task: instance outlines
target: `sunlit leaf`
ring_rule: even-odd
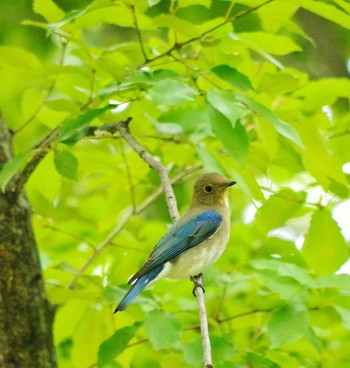
[[[53,23],[60,21],[64,16],[65,14],[63,10],[59,8],[55,2],[51,0],[34,0],[33,3],[33,10],[38,14],[44,17],[48,22]]]
[[[64,122],[60,131],[58,139],[62,141],[68,138],[78,130],[85,127],[88,124],[94,119],[113,107],[113,105],[107,105],[107,106],[100,108],[88,110],[82,113],[81,115],[68,119]]]
[[[309,230],[306,236],[302,250],[303,256],[312,269],[319,275],[326,275],[336,271],[345,263],[349,256],[348,247],[346,242],[341,233],[338,225],[332,217],[329,211],[325,209],[321,209],[313,214]]]
[[[272,348],[277,348],[285,344],[299,339],[305,335],[307,331],[309,326],[308,319],[308,315],[307,311],[303,305],[296,305],[288,304],[278,309],[278,310],[273,313],[269,321],[268,325],[268,329],[269,337],[271,342]]]
[[[197,95],[197,91],[192,88],[188,85],[182,82],[174,80],[170,80],[168,81],[162,81],[158,83],[150,89],[150,95],[155,104],[161,106],[171,106],[178,105],[187,101],[193,101]]]
[[[213,360],[218,364],[230,359],[234,353],[234,347],[232,341],[226,337],[222,336],[217,336],[213,335],[210,337],[212,349]],[[203,359],[203,350],[201,338],[199,338],[194,340],[187,344],[184,349],[185,363],[192,366],[201,366]]]
[[[290,219],[303,205],[303,201],[305,200],[305,195],[302,193],[297,193],[289,189],[283,189],[278,193],[272,196],[259,208],[255,217],[256,223],[258,228],[266,232],[270,230],[284,225],[286,221]]]
[[[253,89],[253,88],[250,81],[247,76],[241,73],[237,70],[233,68],[228,65],[217,65],[210,70],[219,77],[227,82],[233,86],[238,88],[242,90],[249,90]]]
[[[341,26],[345,28],[350,29],[350,15],[330,4],[318,1],[308,0],[298,0],[296,3],[307,10],[324,18]]]
[[[276,35],[260,32],[248,32],[244,33],[238,33],[237,36],[242,40],[248,41],[248,43],[261,49],[269,53],[277,55],[285,55],[295,51],[301,51],[301,47],[288,37]]]
[[[15,47],[5,46],[0,46],[0,67],[5,67],[11,69],[17,69],[21,71],[27,71],[31,69],[37,69],[42,65],[35,55],[23,49]]]
[[[161,310],[154,310],[146,315],[145,324],[146,331],[149,338],[153,347],[157,350],[171,347],[180,339],[181,329],[181,324],[179,320],[175,315],[165,312]]]
[[[335,309],[342,319],[343,324],[346,329],[350,330],[350,309],[337,305],[333,305],[334,309]]]
[[[241,163],[244,162],[247,157],[249,149],[249,140],[246,132],[244,127],[238,119],[233,128],[231,121],[229,120],[217,110],[211,106],[208,106],[210,117],[210,123],[213,131],[216,136],[220,139],[227,150],[237,161]]]
[[[274,115],[272,111],[267,108],[259,103],[255,101],[246,95],[236,95],[237,99],[248,106],[251,110],[255,112],[271,122],[276,130],[282,135],[289,139],[296,144],[301,147],[303,147],[301,140],[297,132],[293,126],[285,122]]]
[[[56,150],[55,153],[55,159],[54,157],[55,166],[58,172],[63,176],[67,178],[72,180],[76,180],[77,178],[78,161],[76,157],[70,152],[66,150]]]
[[[247,115],[249,111],[241,102],[237,100],[234,93],[230,91],[213,90],[209,90],[207,95],[207,99],[213,108],[217,110],[222,114],[228,119],[229,119],[234,126],[237,120],[242,118]]]
[[[110,338],[106,340],[100,345],[98,353],[98,367],[101,368],[106,367],[108,364],[112,363],[114,359],[124,351],[127,346],[129,342],[134,336],[137,331],[142,324],[138,322],[131,326],[124,327],[116,331]]]
[[[252,368],[280,368],[280,365],[261,355],[249,352],[247,355],[247,357],[248,361]]]

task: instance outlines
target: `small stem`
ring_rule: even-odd
[[[132,4],[131,7],[135,29],[139,42],[142,54],[145,60],[145,62],[146,64],[149,60],[145,51],[145,49],[142,37],[141,32],[139,28],[137,17],[136,15],[135,4]]]
[[[213,368],[212,360],[210,339],[209,332],[208,324],[207,315],[204,297],[204,292],[202,284],[203,284],[203,274],[198,274],[200,275],[190,277],[195,285],[194,289],[194,293],[197,299],[198,304],[200,321],[200,325],[202,340],[203,352],[204,364],[204,368]]]
[[[120,133],[125,140],[139,155],[144,161],[148,163],[150,167],[156,170],[160,178],[162,184],[168,207],[169,212],[171,217],[173,221],[177,220],[179,216],[176,199],[166,168],[147,151],[134,137],[131,133],[129,129],[129,123],[131,119],[128,119],[117,124],[117,128]]]

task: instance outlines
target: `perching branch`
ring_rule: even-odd
[[[129,124],[132,119],[128,119],[117,124],[117,128],[120,133],[125,140],[139,155],[150,167],[156,170],[160,178],[162,184],[168,207],[169,212],[171,217],[173,221],[177,220],[179,216],[176,199],[166,168],[162,165],[160,161],[153,157],[134,137],[131,133],[129,128]]]
[[[203,278],[203,274],[201,273],[196,276],[192,276],[191,279],[195,285],[193,291],[197,299],[198,304],[200,321],[200,325],[202,340],[204,364],[204,368],[213,368],[211,350],[210,338],[209,333],[207,316],[205,302],[204,297]]]

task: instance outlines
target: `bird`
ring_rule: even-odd
[[[146,262],[130,279],[128,283],[133,285],[122,299],[114,311],[114,313],[125,310],[128,306],[143,289],[164,277],[175,279],[183,279],[188,278],[195,280],[194,276],[201,273],[220,258],[228,243],[230,232],[230,212],[228,202],[228,188],[232,186],[237,182],[227,180],[220,174],[213,172],[201,175],[196,181],[194,185],[192,201],[188,209],[171,227],[155,246]]]

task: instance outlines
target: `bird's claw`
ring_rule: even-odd
[[[201,288],[203,291],[203,293],[205,293],[205,289],[202,282],[203,278],[203,275],[201,274],[198,275],[192,276],[191,275],[190,279],[194,284],[194,286],[192,292],[193,296],[196,297],[196,291],[197,287]]]

